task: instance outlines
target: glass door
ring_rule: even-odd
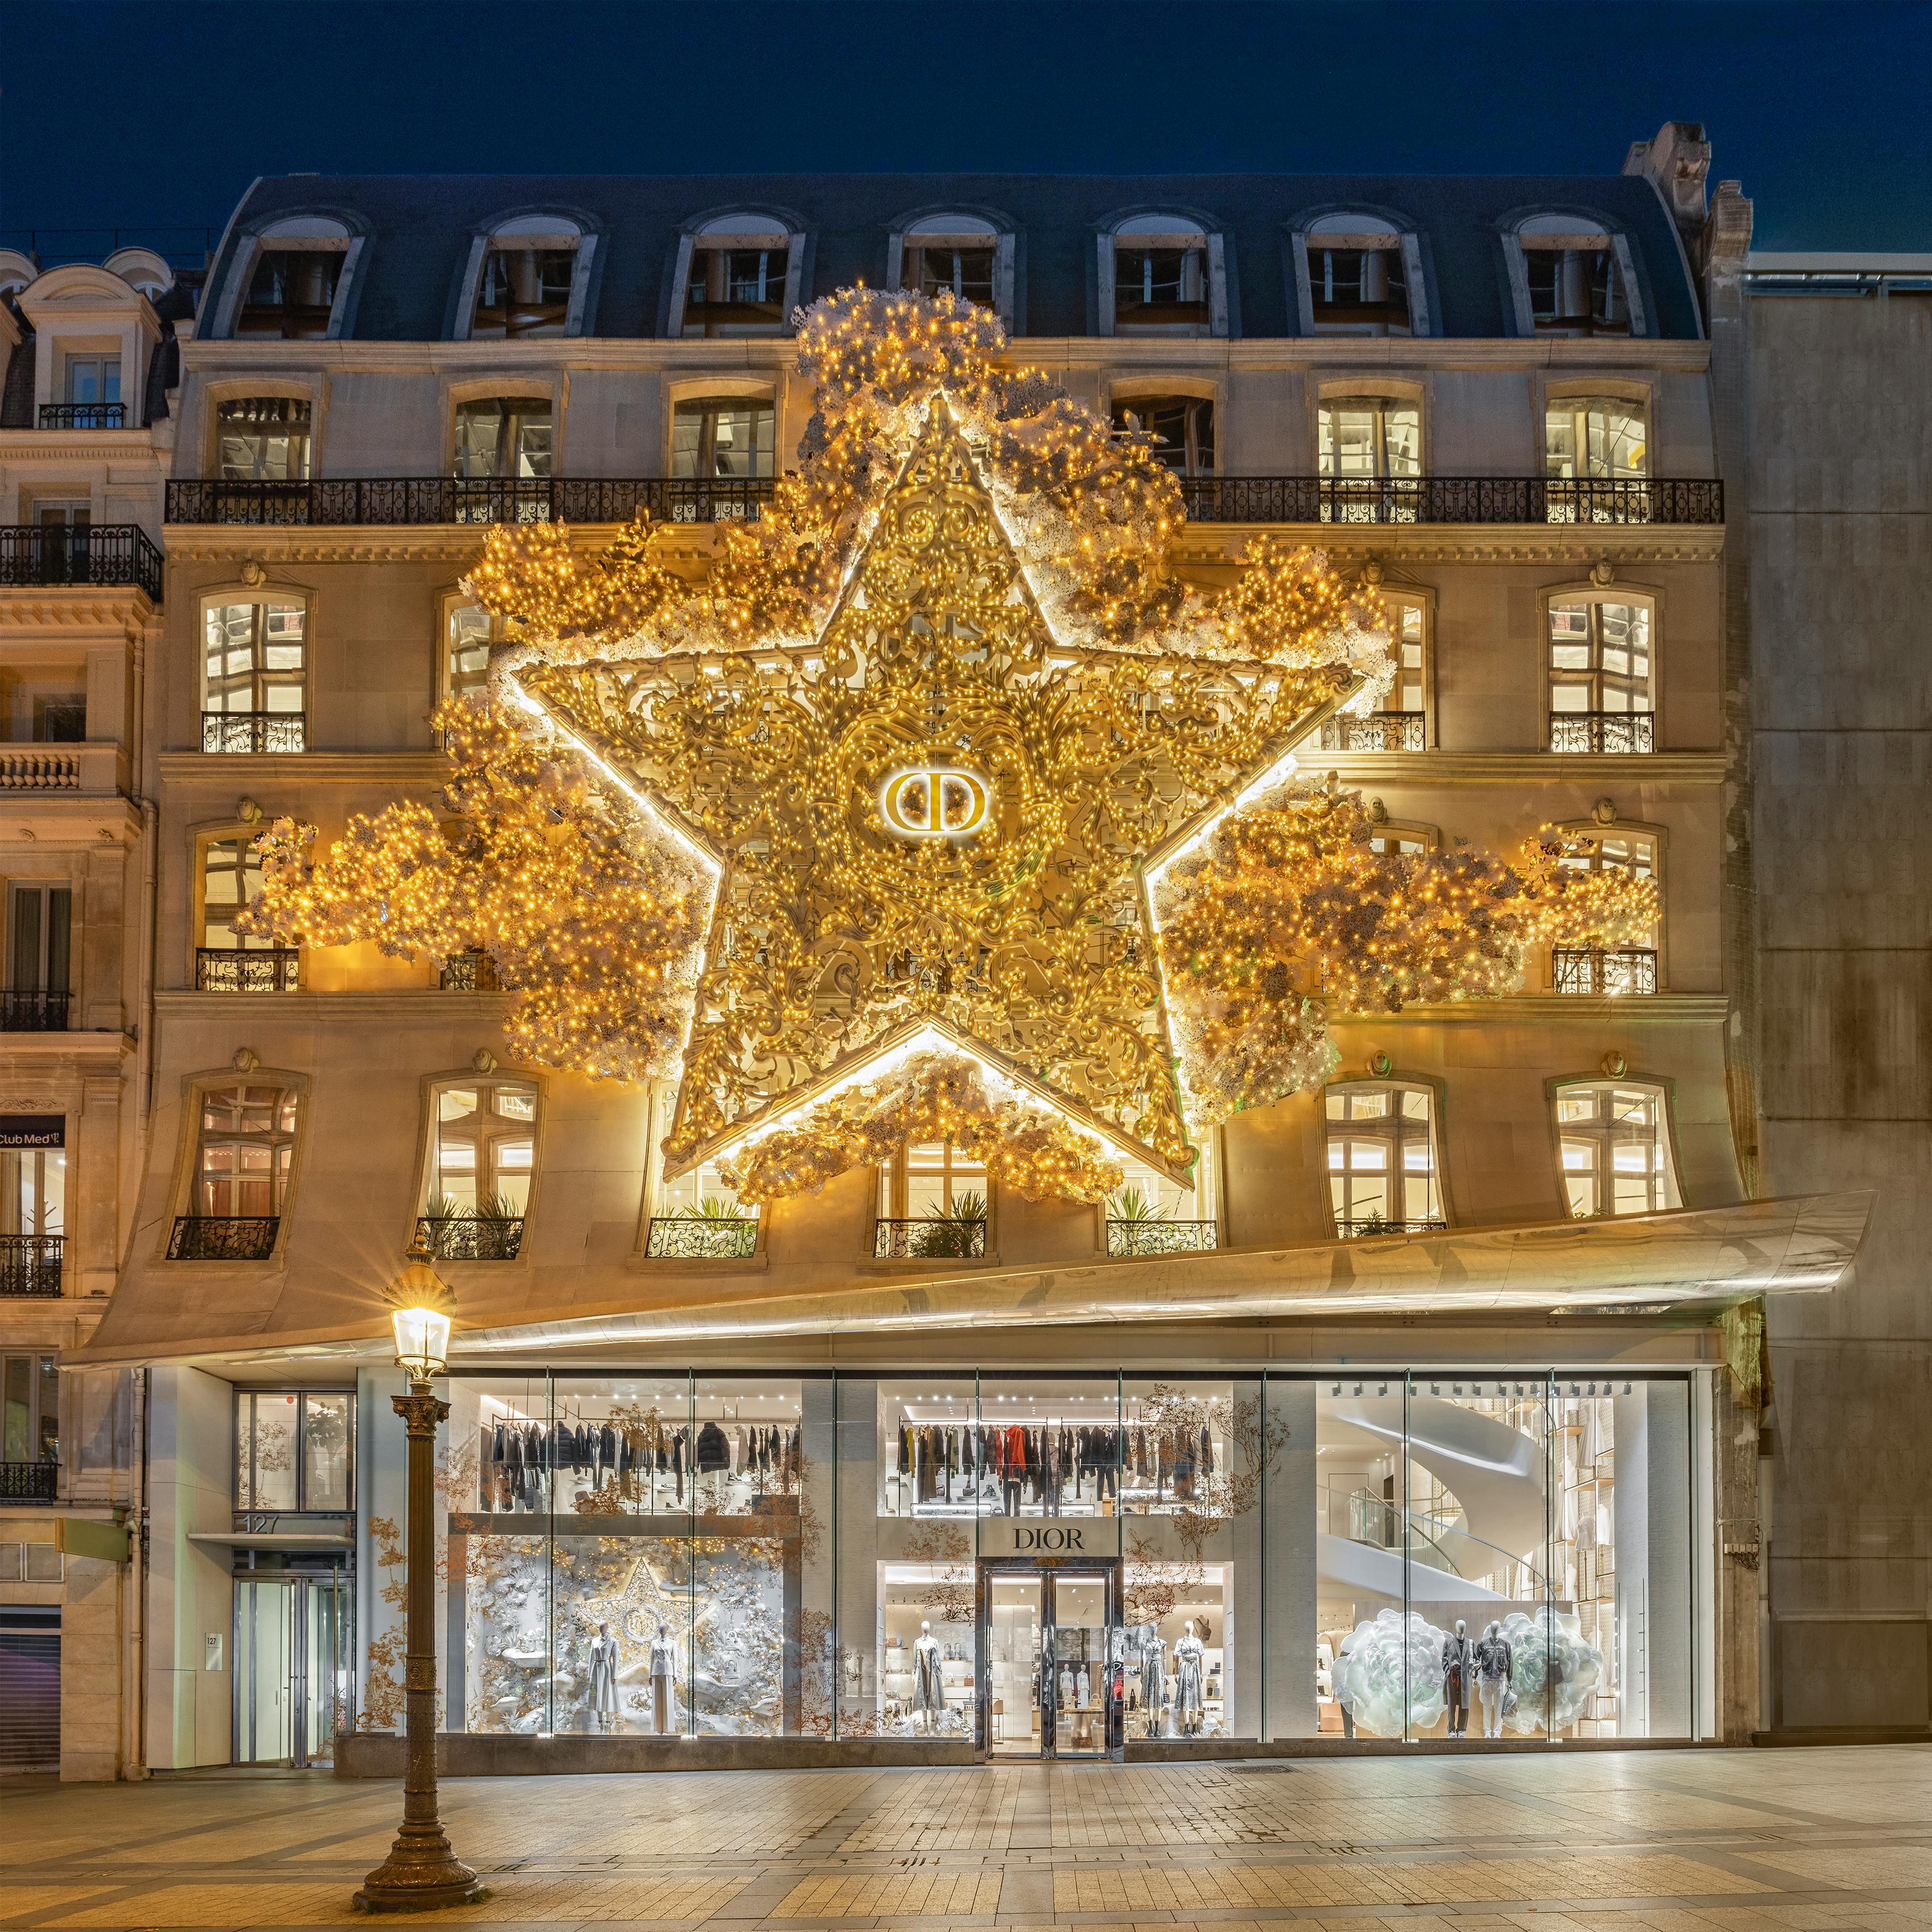
[[[1047,1694],[1055,1711],[1052,1729],[1054,1755],[1061,1757],[1105,1756],[1109,1749],[1107,1708],[1107,1580],[1105,1575],[1056,1573],[1048,1578],[1052,1600],[1052,1648],[1054,1680]]]
[[[1040,1666],[1045,1652],[1044,1580],[1039,1571],[994,1572],[988,1578],[986,1646],[988,1681],[988,1751],[994,1757],[1040,1757],[1051,1745],[1051,1735],[1042,1736],[1043,1707]]]
[[[350,1723],[346,1574],[333,1570],[323,1574],[284,1573],[266,1576],[236,1576],[233,1645],[233,1761],[237,1763],[275,1763],[298,1767],[333,1762],[335,1733]]]

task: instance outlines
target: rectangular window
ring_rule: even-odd
[[[66,360],[64,401],[75,405],[110,405],[120,403],[122,384],[121,360],[118,354],[70,356]]]
[[[1326,1092],[1327,1157],[1332,1210],[1337,1233],[1346,1236],[1425,1232],[1443,1227],[1431,1093],[1426,1088],[1378,1084],[1330,1087]]]
[[[14,992],[65,993],[70,991],[72,888],[63,885],[15,884],[10,892],[9,952],[9,988]]]
[[[906,246],[902,284],[930,298],[944,290],[985,308],[994,306],[994,249],[991,246],[958,246],[930,241]]]
[[[985,1255],[988,1215],[986,1168],[948,1142],[905,1147],[891,1165],[880,1169],[880,1210],[875,1228],[876,1258],[977,1258]]]
[[[310,473],[310,404],[306,398],[270,397],[232,399],[217,405],[216,428],[220,477],[226,481],[286,482],[306,480]]]
[[[56,1355],[22,1353],[5,1355],[0,1376],[4,1378],[4,1460],[10,1464],[57,1463],[59,1457],[58,1378]]]
[[[1210,325],[1207,260],[1205,247],[1149,247],[1120,241],[1115,244],[1115,325],[1117,328],[1201,329]]]
[[[1556,1103],[1563,1183],[1569,1212],[1577,1218],[1658,1212],[1678,1204],[1670,1168],[1663,1091],[1658,1088],[1606,1082],[1568,1086],[1558,1090]]]
[[[1552,713],[1615,714],[1652,712],[1652,611],[1649,605],[1593,598],[1556,601],[1550,608],[1550,704]],[[1580,749],[1650,749],[1646,741],[1558,747]]]
[[[488,250],[482,266],[470,331],[472,340],[562,335],[565,332],[575,262],[574,250],[498,244]]]
[[[426,1213],[433,1220],[466,1216],[482,1220],[519,1220],[526,1212],[533,1173],[538,1099],[536,1087],[526,1082],[499,1079],[442,1088],[437,1092]]]
[[[488,614],[474,604],[460,604],[449,608],[446,620],[446,674],[447,695],[480,701],[487,693],[490,646],[494,633],[493,620]]]
[[[62,1235],[64,1231],[64,1194],[68,1158],[64,1147],[0,1150],[0,1236],[28,1239]]]
[[[258,255],[234,332],[237,337],[265,337],[287,340],[318,340],[327,338],[344,254],[339,249],[269,250]]]
[[[255,1513],[347,1513],[354,1508],[351,1450],[355,1396],[346,1391],[236,1391],[236,1507],[238,1511]]]
[[[456,410],[453,474],[459,478],[548,479],[551,474],[553,424],[550,404],[546,399],[494,398],[460,404]]]
[[[1537,332],[1566,334],[1628,335],[1631,330],[1628,302],[1613,247],[1606,237],[1565,237],[1578,245],[1564,246],[1525,237],[1522,244],[1532,316]]]
[[[1150,437],[1154,457],[1183,477],[1211,476],[1215,467],[1214,404],[1211,399],[1182,396],[1150,396],[1119,400],[1113,407],[1113,422],[1115,430]]]
[[[676,403],[674,412],[671,476],[677,478],[766,478],[774,476],[776,412],[772,404],[751,400],[702,399]]]
[[[301,752],[305,745],[305,608],[299,603],[266,600],[208,606],[204,613],[203,751],[219,752]]]
[[[203,850],[202,947],[221,948],[266,948],[271,942],[259,936],[237,930],[235,922],[260,892],[261,881],[260,856],[252,836],[208,841]]]
[[[1407,333],[1411,327],[1411,314],[1400,241],[1393,237],[1381,245],[1374,245],[1381,238],[1351,238],[1358,245],[1343,247],[1328,246],[1312,239],[1307,249],[1312,315],[1317,328],[1373,328]]]
[[[200,1218],[274,1217],[280,1215],[291,1169],[298,1102],[294,1091],[272,1085],[240,1082],[208,1089],[202,1095],[191,1213]]]
[[[1426,704],[1425,673],[1424,607],[1420,603],[1390,598],[1386,600],[1390,630],[1390,652],[1396,674],[1382,704],[1384,711],[1418,716],[1424,713]]]
[[[771,246],[694,248],[690,261],[682,332],[686,338],[778,333],[784,322],[783,305],[788,268],[789,243],[776,241]]]
[[[1318,472],[1326,478],[1412,478],[1420,476],[1420,409],[1414,404],[1368,398],[1323,402],[1319,410]]]
[[[1546,412],[1546,476],[1553,479],[1637,480],[1649,475],[1646,412],[1641,405],[1611,399],[1583,398],[1552,401]]]

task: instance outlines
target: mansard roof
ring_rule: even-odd
[[[886,277],[887,237],[916,213],[946,206],[1001,212],[1015,233],[1015,334],[1073,338],[1097,333],[1097,236],[1133,214],[1187,208],[1223,240],[1231,336],[1265,338],[1298,335],[1290,236],[1319,214],[1358,209],[1396,218],[1416,236],[1431,283],[1433,334],[1490,338],[1516,332],[1502,236],[1519,219],[1543,212],[1582,214],[1627,238],[1654,334],[1668,340],[1698,338],[1697,305],[1675,227],[1655,190],[1640,176],[869,175],[645,176],[281,176],[258,178],[242,200],[212,274],[208,313],[218,313],[221,285],[250,238],[273,223],[311,213],[347,222],[368,244],[350,335],[368,340],[430,340],[442,337],[473,240],[516,208],[568,208],[586,214],[600,236],[588,335],[631,339],[664,334],[680,238],[722,210],[794,210],[806,226],[801,298],[807,302],[861,280],[876,286]]]

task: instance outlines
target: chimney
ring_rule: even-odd
[[[1706,184],[1712,152],[1702,124],[1667,121],[1652,141],[1633,143],[1622,170],[1625,176],[1642,176],[1651,181],[1669,209],[1688,249],[1694,252],[1706,221]]]

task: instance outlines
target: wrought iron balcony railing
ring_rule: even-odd
[[[203,948],[196,949],[196,988],[198,992],[230,993],[280,993],[298,990],[299,950],[295,948]]]
[[[515,1260],[519,1252],[525,1225],[524,1216],[452,1215],[418,1217],[417,1231],[436,1259],[488,1262]]]
[[[1126,1220],[1109,1218],[1106,1223],[1106,1252],[1114,1256],[1148,1256],[1212,1250],[1217,1247],[1217,1226],[1213,1220]]]
[[[1558,994],[1606,995],[1655,993],[1658,989],[1658,954],[1654,949],[1629,948],[1603,950],[1558,946],[1552,950],[1552,988]]]
[[[1413,752],[1426,749],[1426,715],[1420,712],[1386,712],[1361,716],[1338,716],[1330,718],[1322,727],[1320,744],[1322,749],[1348,752]]]
[[[450,956],[443,965],[438,979],[440,990],[472,992],[490,992],[501,990],[494,960],[486,951],[474,950]]]
[[[11,1503],[52,1503],[57,1500],[58,1465],[52,1460],[33,1462],[6,1462],[0,1464],[0,1502]]]
[[[677,1215],[652,1217],[647,1237],[646,1256],[652,1258],[687,1259],[739,1259],[751,1258],[755,1252],[758,1222],[752,1218]]]
[[[12,991],[0,992],[0,1030],[14,1032],[65,1031],[68,1028],[70,994],[68,992]]]
[[[1724,521],[1724,485],[1719,479],[1559,479],[1544,478],[1334,478],[1303,476],[1200,477],[1179,478],[1190,520],[1204,522],[1320,524],[1707,524]]]
[[[59,403],[40,404],[39,410],[39,427],[43,429],[119,429],[126,426],[126,404],[118,403]]]
[[[1345,1239],[1424,1234],[1446,1231],[1446,1222],[1439,1217],[1391,1220],[1373,1215],[1365,1217],[1336,1220],[1336,1228],[1338,1237]]]
[[[85,526],[0,525],[0,586],[136,586],[159,603],[163,588],[162,554],[139,525]]]
[[[1551,752],[1561,753],[1648,754],[1654,750],[1654,715],[1648,712],[1553,712],[1550,714]]]
[[[202,715],[202,750],[206,753],[230,754],[256,754],[302,752],[305,748],[305,716],[298,712],[204,711]]]
[[[772,478],[336,478],[277,482],[179,479],[166,484],[166,520],[170,524],[338,526],[628,521],[641,511],[658,521],[706,523],[755,518],[775,487]]]
[[[987,1222],[983,1219],[967,1220],[935,1216],[921,1219],[879,1219],[875,1221],[874,1258],[965,1258],[983,1257],[986,1251]]]
[[[261,1261],[268,1258],[273,1252],[279,1228],[279,1216],[177,1216],[170,1236],[167,1258],[171,1260]]]
[[[58,1297],[62,1292],[64,1236],[56,1235],[14,1235],[0,1237],[0,1296]]]

